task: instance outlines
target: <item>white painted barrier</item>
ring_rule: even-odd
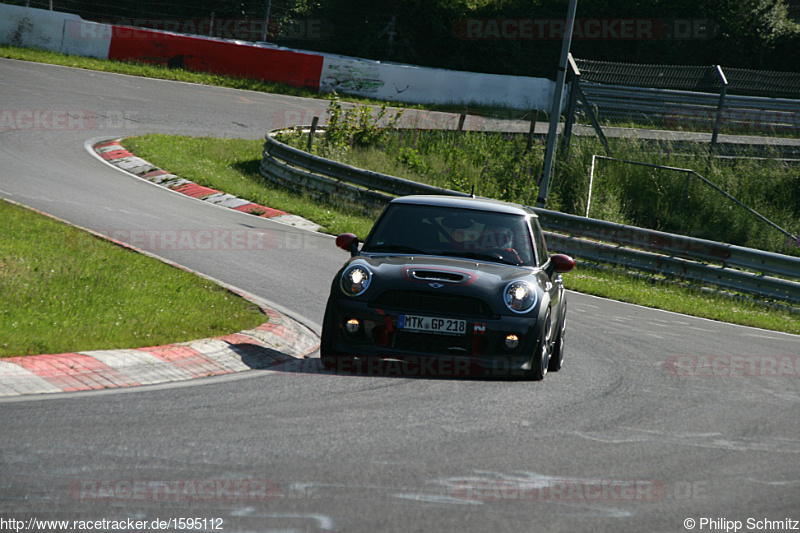
[[[70,19],[64,21],[64,31],[61,52],[65,54],[106,59],[108,58],[112,37],[113,27],[107,24],[103,24],[82,20],[74,20]]]
[[[102,58],[107,58],[112,34],[112,26],[85,21],[78,16],[61,12],[3,4],[0,4],[0,43],[16,46],[36,48],[73,55]]]
[[[342,56],[324,55],[323,68],[320,81],[320,92],[338,92],[385,100],[412,103],[447,104],[467,105],[471,104],[494,105],[519,109],[550,109],[555,83],[547,79],[517,76],[485,74],[382,62]]]
[[[0,42],[22,47],[33,47],[60,53],[65,20],[81,20],[79,16],[52,11],[4,4],[0,4]]]

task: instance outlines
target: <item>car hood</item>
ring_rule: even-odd
[[[390,275],[395,274],[400,275],[411,270],[418,272],[436,272],[456,274],[461,273],[467,275],[472,283],[482,279],[486,281],[506,282],[531,276],[535,273],[535,269],[528,267],[522,267],[462,258],[437,256],[417,255],[413,256],[401,255],[370,255],[358,255],[350,260],[350,262],[361,260],[369,266],[375,274]],[[413,279],[419,279],[416,275]]]
[[[508,310],[502,302],[502,292],[508,283],[521,279],[529,281],[541,295],[544,274],[538,269],[465,259],[433,256],[373,255],[360,255],[350,259],[343,269],[354,264],[366,265],[373,275],[370,289],[357,299],[371,300],[386,291],[395,290],[433,292],[440,294],[450,294],[480,298],[489,304],[496,314],[508,314]]]

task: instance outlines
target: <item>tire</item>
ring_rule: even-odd
[[[338,356],[332,355],[320,355],[320,360],[322,368],[326,370],[333,370],[337,367],[338,363]]]
[[[542,380],[548,371],[551,357],[552,343],[552,332],[549,308],[546,313],[539,341],[536,345],[535,352],[531,359],[531,368],[526,371],[526,378],[533,381],[538,381]]]
[[[340,354],[333,351],[333,342],[336,326],[334,322],[333,313],[329,304],[324,314],[322,333],[320,343],[320,359],[322,367],[327,370],[335,369],[339,362]]]
[[[555,340],[550,362],[548,366],[548,370],[554,372],[561,370],[564,358],[564,350],[566,326],[566,317],[567,307],[566,300],[564,300],[562,305],[563,305],[561,320],[558,336]]]

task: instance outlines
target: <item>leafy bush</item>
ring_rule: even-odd
[[[374,145],[384,141],[389,132],[395,130],[404,110],[398,110],[389,115],[386,103],[382,104],[377,114],[374,114],[372,106],[366,105],[360,105],[345,109],[335,91],[329,96],[330,101],[328,111],[329,118],[326,133],[325,140],[329,147],[338,148],[354,145],[360,147]]]

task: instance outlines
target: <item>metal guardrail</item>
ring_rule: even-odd
[[[365,170],[310,154],[277,141],[274,137],[280,130],[267,134],[260,169],[261,174],[274,182],[299,192],[313,191],[321,195],[342,198],[359,207],[365,212],[378,211],[395,196],[419,194],[437,194],[470,196],[467,194]]]
[[[540,217],[540,224],[547,229],[569,235],[613,244],[619,247],[636,248],[707,263],[717,263],[724,267],[732,267],[748,270],[760,274],[800,279],[800,258],[702,239],[626,225],[574,215],[534,208]]]
[[[658,119],[668,124],[701,126],[712,127],[720,102],[720,94],[664,89],[659,89],[614,85],[604,85],[582,82],[581,87],[590,103],[597,108],[599,115],[618,119],[625,118],[650,121]],[[725,96],[721,119],[726,126],[749,130],[796,132],[800,129],[800,100],[732,95]]]
[[[698,262],[651,252],[634,250],[545,231],[547,242],[553,249],[576,257],[623,266],[637,270],[656,273],[694,281],[734,290],[792,302],[800,302],[800,284],[777,278],[762,276],[745,271],[728,268],[724,266],[713,266]]]
[[[534,208],[545,231],[548,244],[552,249],[583,259],[611,263],[638,270],[681,278],[794,303],[800,303],[800,258],[743,247],[593,219],[538,208]],[[360,169],[318,157],[288,146],[274,139],[276,131],[267,134],[260,171],[266,178],[300,192],[315,191],[333,198],[343,198],[368,210],[378,209],[395,196],[414,194],[437,194],[467,196],[467,194]]]
[[[291,165],[301,166],[309,171],[318,173],[368,189],[372,189],[394,195],[420,194],[420,191],[425,191],[421,194],[441,194],[447,189],[421,184],[413,181],[356,168],[342,163],[319,157],[281,143],[270,137],[267,142],[269,146],[269,153],[273,156],[283,160]]]
[[[642,271],[680,278],[800,304],[800,283],[789,279],[782,279],[774,276],[783,276],[800,279],[800,259],[788,256],[673,234],[618,224],[561,213],[536,208],[540,223],[545,230],[548,246],[556,250],[579,258],[615,264]]]

